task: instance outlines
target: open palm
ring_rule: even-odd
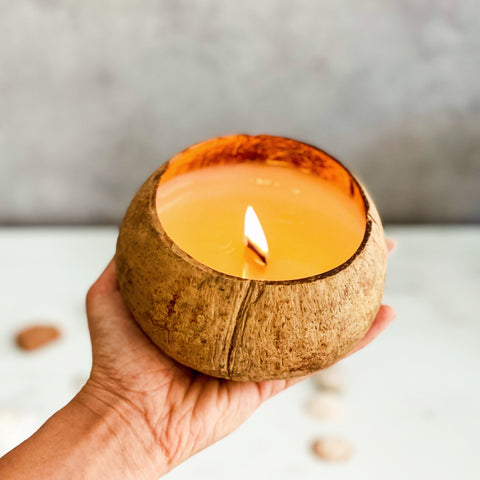
[[[229,434],[251,415],[262,402],[303,379],[271,380],[257,383],[228,381],[201,374],[179,364],[162,353],[145,335],[132,319],[121,298],[116,279],[114,261],[112,261],[87,294],[87,313],[92,344],[93,364],[91,376],[84,389],[97,397],[110,398],[114,396],[128,404],[138,417],[127,419],[132,429],[136,423],[145,425],[156,447],[167,464],[169,470],[200,450]],[[362,348],[376,337],[395,317],[392,307],[382,306],[371,328],[355,350]]]

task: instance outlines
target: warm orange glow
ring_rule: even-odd
[[[260,222],[252,206],[248,206],[245,213],[244,228],[244,242],[247,248],[251,250],[255,255],[255,261],[265,266],[267,264],[268,254],[268,244]]]
[[[308,277],[335,268],[350,257],[360,245],[365,232],[366,221],[364,209],[350,194],[339,189],[335,183],[290,167],[252,163],[246,164],[214,166],[178,175],[160,186],[157,193],[157,212],[166,232],[178,246],[200,262],[222,272],[244,278],[268,280],[285,280]]]

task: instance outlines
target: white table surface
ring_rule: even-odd
[[[195,456],[166,477],[171,480],[260,479],[266,478],[283,479],[480,479],[480,409],[480,227],[397,227],[388,229],[388,234],[397,240],[399,245],[390,260],[384,301],[396,307],[398,315],[391,327],[369,347],[342,363],[349,377],[347,390],[342,397],[347,419],[339,423],[323,423],[306,415],[305,404],[314,390],[312,381],[304,382],[264,404],[249,421],[229,437]],[[88,288],[114,253],[116,228],[23,229],[3,228],[0,235],[0,455],[34,431],[45,419],[69,400],[87,378],[90,366],[90,350],[84,310],[84,297]],[[59,325],[65,334],[62,340],[36,352],[25,353],[14,347],[13,338],[18,329],[37,320],[45,320]],[[317,435],[335,432],[350,438],[355,448],[353,457],[344,464],[326,464],[311,456],[310,444]]]

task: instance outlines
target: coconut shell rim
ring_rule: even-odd
[[[152,226],[159,234],[163,235],[166,241],[170,244],[171,250],[179,259],[186,261],[194,267],[210,272],[223,278],[233,279],[244,282],[253,281],[268,285],[288,285],[300,283],[312,283],[335,275],[345,269],[354,262],[357,257],[362,253],[366,246],[371,235],[372,227],[372,219],[370,214],[371,208],[369,201],[362,186],[353,173],[340,161],[334,156],[322,149],[312,144],[288,137],[263,134],[259,135],[239,134],[234,134],[217,137],[213,137],[194,144],[184,149],[169,159],[151,175],[155,177],[150,204],[152,209],[150,213],[155,211]],[[174,241],[168,234],[162,224],[156,208],[156,199],[159,186],[162,177],[172,161],[186,152],[206,142],[218,139],[234,138],[241,136],[260,138],[284,139],[299,143],[314,149],[324,154],[343,168],[350,178],[356,184],[365,207],[365,215],[366,219],[365,232],[361,242],[359,246],[351,256],[341,264],[325,272],[322,272],[311,276],[284,280],[269,280],[245,278],[223,272],[201,262],[177,245]]]

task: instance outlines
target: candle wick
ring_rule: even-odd
[[[256,257],[256,261],[262,265],[262,266],[266,266],[267,264],[267,258],[265,254],[261,252],[255,244],[250,241],[250,239],[247,239],[246,243],[246,247],[252,251],[255,255]]]

